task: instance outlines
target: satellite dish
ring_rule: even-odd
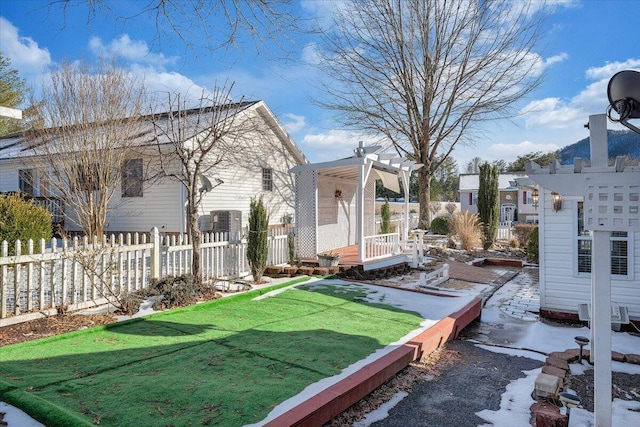
[[[216,185],[213,185],[210,179],[204,175],[201,174],[199,177],[202,185],[203,186],[199,189],[200,193],[205,193],[210,191],[214,188],[224,183],[222,179],[219,178],[215,178]]]
[[[615,122],[619,122],[636,133],[640,133],[640,129],[627,122],[628,119],[640,118],[640,72],[631,70],[625,70],[615,74],[610,80],[608,86],[607,93],[610,105],[607,110],[608,118]],[[612,110],[615,110],[619,116],[617,119],[612,117]]]
[[[199,191],[201,192],[199,193],[207,192],[211,191],[213,188],[213,186],[210,180],[204,175],[200,175],[200,179],[202,186]]]

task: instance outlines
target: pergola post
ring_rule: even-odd
[[[612,400],[611,333],[611,270],[610,231],[592,230],[592,261],[591,284],[592,311],[591,316],[591,338],[594,367],[594,407],[595,425],[599,427],[610,427],[612,422]],[[606,115],[601,114],[589,116],[590,143],[592,167],[607,167],[608,161],[608,143],[606,119]]]

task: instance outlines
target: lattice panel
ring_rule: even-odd
[[[315,258],[316,254],[316,226],[317,222],[316,213],[316,200],[317,178],[315,171],[302,171],[296,173],[295,186],[296,195],[295,214],[296,244],[297,256],[301,258]]]
[[[640,202],[640,184],[594,184],[586,186],[585,197],[584,229],[588,230],[611,231],[640,231],[640,214],[639,210]]]
[[[363,220],[364,228],[364,235],[367,236],[376,235],[375,222],[375,179],[369,179],[365,187],[364,196],[364,216]]]

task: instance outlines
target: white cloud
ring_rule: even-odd
[[[521,141],[523,142],[510,144],[504,143],[497,143],[489,145],[486,151],[487,157],[497,160],[502,159],[509,161],[515,160],[519,156],[533,152],[541,152],[545,153],[558,150],[562,147],[554,143],[538,143],[530,141]]]
[[[585,74],[588,79],[595,80],[573,97],[567,100],[551,97],[531,102],[521,109],[520,114],[524,117],[527,130],[540,126],[549,129],[560,129],[575,126],[577,121],[585,121],[589,115],[599,112],[603,113],[608,105],[607,88],[609,80],[616,72],[628,69],[640,69],[640,58],[631,58],[623,62],[612,62],[600,67],[590,67]],[[545,63],[551,63],[551,57]]]
[[[105,54],[109,56],[114,56],[123,58],[136,63],[145,63],[157,66],[162,66],[168,64],[176,63],[177,57],[167,57],[161,53],[154,53],[150,52],[146,42],[139,40],[132,40],[126,33],[118,39],[114,39],[105,45],[101,38],[95,36],[90,39],[89,44],[90,49],[96,54]]]
[[[312,161],[327,161],[353,156],[353,150],[358,147],[359,141],[364,141],[366,145],[374,145],[369,136],[347,130],[333,129],[325,133],[309,134],[305,135],[302,139],[301,145],[304,151]]]
[[[287,113],[282,116],[286,120],[282,123],[285,128],[290,133],[298,132],[302,129],[307,125],[306,120],[304,116],[296,115],[291,113]]]
[[[302,51],[301,58],[304,64],[317,65],[321,63],[321,56],[319,52],[319,49],[316,43],[311,43],[304,46]]]
[[[609,79],[617,72],[630,69],[634,69],[640,71],[640,58],[630,58],[623,62],[607,62],[604,66],[598,67],[591,67],[587,69],[586,74],[587,78],[594,79]]]
[[[40,48],[37,43],[32,38],[19,36],[18,28],[4,18],[0,16],[0,40],[2,40],[2,50],[4,54],[11,59],[12,67],[24,73],[41,73],[43,69],[51,64],[51,56],[48,50]]]
[[[541,100],[533,101],[526,105],[520,112],[525,118],[526,128],[544,127],[552,129],[564,128],[573,125],[577,119],[586,117],[583,108],[575,106],[571,102],[567,103],[558,98],[546,98]]]

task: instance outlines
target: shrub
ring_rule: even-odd
[[[522,247],[527,247],[530,235],[533,229],[537,228],[536,224],[519,223],[513,227],[513,231],[517,240]]]
[[[538,227],[535,227],[531,232],[528,237],[527,252],[527,261],[538,264],[539,260],[539,234]]]
[[[388,234],[392,232],[390,207],[389,203],[387,198],[381,208],[381,234]]]
[[[442,235],[446,235],[450,234],[450,226],[449,221],[450,217],[446,216],[440,216],[433,219],[430,226],[430,230],[435,234]]]
[[[295,263],[295,236],[293,232],[292,232],[288,234],[287,240],[288,248],[289,264],[292,265]]]
[[[498,178],[499,174],[497,166],[486,163],[480,165],[478,201],[477,207],[483,235],[483,245],[484,249],[489,249],[496,241],[498,229],[500,212],[499,199],[499,187]]]
[[[199,289],[192,275],[184,275],[175,278],[171,277],[164,278],[160,280],[152,282],[151,287],[159,294],[163,295],[162,299],[156,301],[154,305],[154,309],[163,309],[188,305],[196,303]]]
[[[52,235],[52,219],[50,213],[43,207],[37,206],[19,194],[5,196],[0,196],[0,242],[6,239],[9,243],[9,254],[13,255],[15,251],[14,243],[17,239],[24,243],[22,248],[26,247],[26,243],[30,238],[35,242],[41,239],[49,239]],[[38,248],[40,245],[33,245]],[[23,249],[23,253],[27,251]]]
[[[249,222],[249,226],[247,242],[247,258],[253,278],[254,282],[259,282],[266,267],[268,256],[268,224],[269,220],[266,209],[263,202],[262,197],[251,201],[250,205]]]
[[[463,212],[450,218],[449,222],[451,233],[457,236],[460,242],[462,249],[469,251],[473,250],[477,247],[481,246],[482,242],[480,224],[478,216],[467,211]]]

